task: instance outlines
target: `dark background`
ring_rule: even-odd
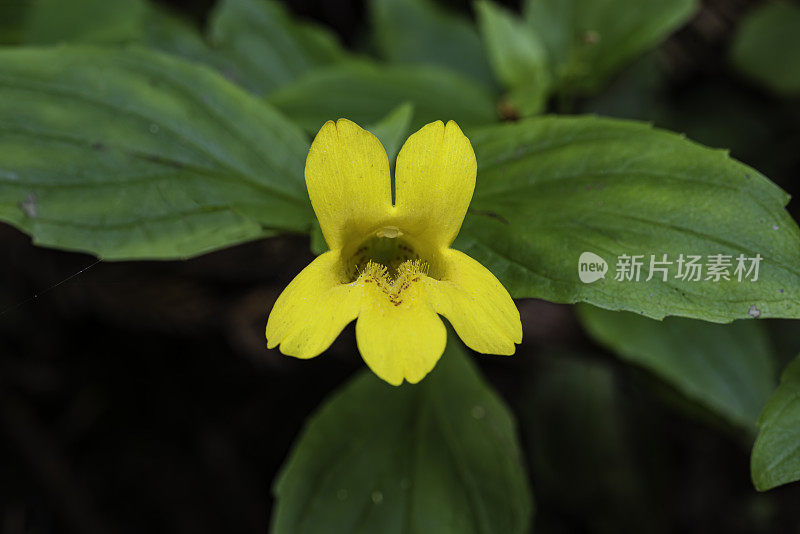
[[[319,358],[304,362],[267,350],[263,332],[268,312],[280,291],[312,257],[306,236],[288,236],[247,244],[185,262],[98,263],[91,256],[36,248],[26,235],[0,223],[0,533],[43,532],[266,532],[272,507],[271,482],[307,418],[326,396],[364,366],[356,350],[352,326]],[[687,407],[668,388],[645,373],[622,364],[592,343],[582,332],[569,306],[522,300],[524,342],[514,358],[476,357],[486,376],[517,414],[538,505],[536,527],[542,532],[800,532],[800,488],[794,485],[757,495],[749,481],[749,441],[695,407]],[[657,76],[640,63],[621,75],[602,97],[580,102],[577,109],[650,120],[710,145],[731,147],[733,155],[761,170],[791,193],[798,193],[800,122],[797,103],[775,99],[738,77],[727,64],[727,48],[737,22],[754,3],[743,0],[709,0],[692,22],[644,61],[657,66]],[[607,469],[577,471],[594,443],[555,435],[561,408],[538,395],[541,377],[554,359],[576,356],[602,365],[613,377],[627,460],[637,477],[634,501],[616,492],[620,484]],[[349,46],[361,45],[367,21],[363,2],[299,0],[288,2],[295,13],[332,27]],[[800,337],[794,322],[774,321],[770,325],[776,350],[783,362],[800,351]],[[171,5],[202,24],[213,2],[170,1]],[[451,8],[470,13],[469,2],[446,2]],[[542,450],[559,449],[560,457],[540,459]]]

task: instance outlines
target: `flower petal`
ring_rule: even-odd
[[[305,177],[310,199],[330,250],[339,250],[349,241],[361,239],[387,217],[392,208],[390,175],[387,155],[379,140],[373,135],[349,120],[339,119],[336,123],[329,121],[324,124],[311,145],[305,168]]]
[[[396,173],[396,200],[397,216],[401,222],[401,226],[420,241],[440,247],[448,247],[458,234],[474,191],[477,166],[474,152],[469,141],[455,122],[451,121],[445,126],[440,120],[425,126],[410,137],[403,146],[397,158]]]
[[[371,287],[364,290],[361,312],[356,325],[357,344],[363,359],[376,375],[393,385],[400,385],[404,379],[411,383],[417,383],[432,370],[444,351],[446,343],[446,327],[433,309],[429,306],[425,297],[423,287],[412,287],[404,294],[402,304],[394,305],[379,288]]]
[[[266,335],[269,349],[279,345],[282,353],[300,358],[311,358],[318,355],[328,348],[347,324],[354,320],[359,313],[362,289],[359,284],[342,284],[340,277],[341,262],[338,251],[329,251],[319,256],[296,276],[280,295],[270,313],[266,329]]]
[[[427,279],[429,287],[427,293],[432,306],[451,323],[456,332],[466,345],[477,352],[508,355],[515,353],[515,344],[521,343],[522,330],[519,312],[508,292],[492,273],[481,264],[462,252],[452,249],[443,250],[443,277],[439,280]]]

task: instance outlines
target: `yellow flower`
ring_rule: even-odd
[[[311,202],[330,250],[313,260],[283,291],[269,315],[266,331],[269,349],[279,345],[282,353],[300,358],[311,358],[325,351],[348,323],[357,319],[356,332],[358,348],[364,360],[376,375],[394,385],[418,382],[431,371],[442,354],[446,343],[446,329],[439,315],[446,317],[465,344],[478,352],[510,355],[523,336],[519,314],[508,292],[488,269],[462,252],[449,248],[459,231],[475,189],[476,159],[470,143],[454,121],[430,123],[408,138],[397,157],[394,204],[387,154],[377,138],[351,121],[327,122],[316,136],[306,161],[305,178]]]

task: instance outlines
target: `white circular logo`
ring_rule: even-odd
[[[606,261],[598,255],[591,252],[583,252],[580,256],[578,262],[578,274],[581,281],[588,284],[596,281],[604,277],[608,270],[608,265]]]

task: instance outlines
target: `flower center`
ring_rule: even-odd
[[[426,263],[421,260],[419,255],[407,241],[399,237],[402,233],[398,228],[383,228],[375,235],[364,242],[355,252],[349,261],[347,267],[347,275],[350,281],[355,281],[367,268],[370,264],[381,267],[384,272],[384,276],[391,280],[397,279],[401,265],[407,262],[418,262],[422,265]]]
[[[369,260],[359,275],[357,279],[366,284],[374,285],[375,289],[383,293],[390,304],[396,307],[406,302],[413,302],[418,292],[417,283],[422,281],[423,276],[427,275],[427,265],[421,260],[406,260],[399,265],[393,276],[388,275],[387,267]]]

